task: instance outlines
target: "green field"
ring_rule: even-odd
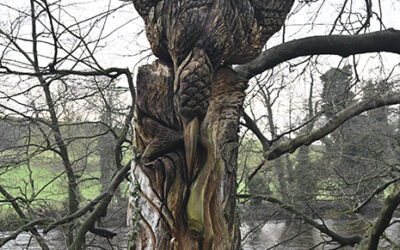
[[[16,199],[19,205],[26,214],[38,214],[53,211],[57,211],[57,213],[65,214],[67,205],[68,191],[68,181],[60,160],[51,153],[43,153],[38,156],[33,157],[29,162],[25,162],[14,166],[0,167],[0,182],[2,187],[11,195]],[[101,173],[99,165],[99,160],[97,156],[92,155],[84,162],[75,162],[74,168],[78,176],[80,198],[83,206],[88,201],[100,194],[101,185],[99,180]],[[16,214],[12,206],[8,202],[4,202],[5,198],[1,193],[0,198],[3,202],[0,202],[0,227],[17,218]]]

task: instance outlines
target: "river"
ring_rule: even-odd
[[[282,250],[291,249],[296,250],[309,249],[318,246],[313,249],[331,249],[337,247],[337,245],[317,245],[325,240],[329,240],[326,236],[322,235],[317,231],[304,224],[300,224],[298,221],[272,220],[259,227],[257,232],[246,237],[243,242],[243,250],[248,250],[271,249]],[[9,242],[0,249],[15,250],[25,249],[32,250],[40,249],[36,241],[30,237],[29,233],[21,233],[16,239]],[[120,229],[121,233],[110,242],[105,241],[101,242],[92,242],[92,246],[87,249],[126,249],[126,229]],[[64,239],[60,231],[52,231],[45,236],[51,250],[52,249],[65,249]],[[396,223],[387,229],[386,233],[389,238],[400,245],[400,223]],[[325,220],[325,224],[330,228],[339,228],[348,222],[342,221]],[[241,229],[242,236],[244,238],[249,229],[261,223],[254,223],[251,225],[244,223]],[[381,246],[390,248],[387,243],[381,240]],[[0,238],[10,233],[8,232],[2,232]],[[341,249],[357,249],[357,247],[347,247]],[[289,239],[292,239],[279,245],[276,244]],[[299,235],[293,239],[292,238],[297,235]]]
[[[330,239],[315,229],[307,225],[299,223],[298,221],[275,220],[273,221],[269,221],[254,234],[245,238],[249,229],[259,224],[253,223],[252,227],[244,223],[241,229],[242,238],[243,250],[251,250],[268,249],[283,250],[290,249],[294,250],[313,249],[333,249],[339,246],[334,244],[324,245],[320,244]],[[396,223],[388,228],[385,232],[389,238],[398,244],[400,244],[400,223]],[[335,229],[339,232],[343,232],[340,228],[350,227],[348,222],[344,221],[326,220],[323,222],[331,229]],[[382,240],[380,246],[383,247],[388,247],[387,243]],[[346,247],[340,249],[359,249],[356,245],[355,247]]]

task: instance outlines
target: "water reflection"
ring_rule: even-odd
[[[113,249],[115,250],[126,249],[127,241],[127,228],[114,229],[110,228],[108,229],[112,231],[118,232],[118,235],[111,240],[97,237],[95,239],[92,234],[88,233],[86,242],[89,246],[85,249],[91,250],[104,249]],[[24,233],[19,234],[17,238],[8,242],[0,249],[11,250],[19,250],[23,249],[34,250],[41,250],[39,245],[36,240],[37,239],[32,238],[30,233],[22,232]],[[54,230],[44,235],[44,237],[50,249],[66,249],[65,239],[63,233],[58,230]],[[4,237],[10,235],[12,232],[0,232],[0,237]],[[42,236],[42,230],[38,230]]]
[[[14,250],[28,249],[31,250],[41,250],[41,249],[36,240],[28,233],[24,232],[20,234],[19,234],[17,238],[6,243],[1,249]],[[45,235],[46,242],[48,245],[50,249],[63,249],[64,245],[64,239],[60,231],[54,230]],[[13,232],[0,232],[0,237],[4,237],[8,236]],[[39,232],[42,236],[42,230],[39,230]]]
[[[324,242],[329,240],[330,238],[307,225],[301,223],[297,220],[293,221],[276,220],[274,221],[269,221],[253,233],[245,237],[249,230],[260,224],[254,223],[244,223],[241,229],[242,236],[245,238],[243,243],[243,249],[246,250],[272,249],[281,250],[291,249],[295,250],[314,249],[332,249],[339,246],[334,244],[321,244]],[[397,244],[400,244],[400,223],[396,223],[390,227],[385,231],[386,235]],[[343,234],[343,227],[349,223],[344,221],[325,220],[325,224],[331,229],[337,230]],[[387,247],[387,249],[391,249],[387,241],[381,240],[380,245],[382,247]],[[340,249],[358,249],[359,245],[354,247],[345,247]]]
[[[325,240],[329,240],[329,238],[321,234],[316,230],[307,225],[301,223],[297,220],[292,221],[278,220],[273,220],[260,225],[259,229],[250,234],[244,239],[243,246],[243,250],[250,250],[269,249],[284,250],[288,249],[299,250],[309,249],[315,247],[315,249],[331,249],[337,247],[337,245],[318,245]],[[37,250],[41,249],[34,238],[28,233],[24,232],[19,235],[16,240],[10,241],[0,249],[15,250],[26,249],[33,250]],[[97,240],[92,242],[92,246],[87,249],[126,249],[126,242],[127,228],[119,230],[119,235],[110,242]],[[60,231],[55,230],[48,233],[45,237],[50,249],[65,249],[64,237]],[[396,243],[400,245],[400,223],[396,223],[390,227],[385,231],[387,236]],[[338,232],[342,232],[343,225],[347,225],[347,221],[340,221],[326,220],[325,223],[329,228],[338,230]],[[243,237],[252,229],[260,223],[244,223],[240,230]],[[390,250],[389,244],[382,239],[380,246]],[[11,232],[2,232],[0,237],[8,236]],[[343,249],[357,249],[357,246],[353,247],[340,248]]]

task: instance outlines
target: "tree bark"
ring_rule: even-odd
[[[274,1],[236,0],[197,1],[155,0],[150,1],[133,0],[135,7],[146,23],[146,32],[153,52],[160,60],[140,68],[137,77],[137,117],[135,127],[136,132],[134,146],[136,160],[133,166],[133,177],[140,186],[140,207],[133,196],[131,218],[141,218],[140,230],[132,226],[133,244],[129,245],[131,249],[240,249],[239,224],[235,205],[238,134],[240,111],[243,104],[246,81],[225,64],[245,63],[259,55],[265,43],[282,25],[294,0]]]
[[[361,35],[328,35],[308,37],[287,42],[273,47],[265,51],[254,60],[245,64],[236,67],[235,70],[239,72],[241,76],[249,79],[288,60],[303,56],[322,55],[337,55],[343,57],[347,57],[351,55],[375,52],[390,52],[400,54],[400,30],[388,29],[387,30],[379,31]]]
[[[390,224],[393,214],[396,209],[400,204],[400,184],[394,184],[393,189],[389,195],[385,200],[385,202],[381,210],[377,221],[374,226],[370,229],[368,239],[367,245],[362,249],[372,250],[377,249],[379,242],[380,238],[386,229]]]
[[[239,242],[238,219],[235,207],[236,173],[239,115],[244,98],[245,81],[237,76],[235,72],[226,67],[222,67],[217,70],[212,86],[213,90],[207,114],[201,125],[200,140],[195,160],[193,177],[191,179],[185,164],[182,128],[174,116],[174,107],[170,97],[173,89],[172,72],[166,63],[158,61],[151,66],[144,66],[139,70],[138,79],[138,102],[135,146],[137,151],[135,155],[140,155],[140,160],[134,167],[134,178],[140,183],[142,200],[141,211],[142,225],[137,242],[136,248],[154,249],[208,249],[211,245],[213,249],[239,249]],[[148,89],[158,89],[157,96]]]

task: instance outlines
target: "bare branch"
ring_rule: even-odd
[[[36,219],[38,220],[34,220],[19,228],[10,235],[6,237],[0,239],[0,246],[2,246],[11,240],[16,239],[19,234],[25,231],[29,231],[35,229],[33,226],[46,224],[49,220],[50,219]]]
[[[268,160],[272,160],[278,158],[282,155],[286,153],[292,153],[298,148],[303,145],[307,145],[307,146],[316,141],[331,133],[347,120],[366,111],[384,106],[400,104],[400,93],[389,93],[384,95],[383,95],[361,101],[341,111],[331,118],[326,124],[319,128],[310,132],[298,135],[297,137],[287,142],[284,142],[272,147],[272,148],[264,153],[264,157]],[[257,168],[250,176],[254,176],[261,168]]]
[[[356,213],[360,212],[361,209],[371,201],[373,197],[382,192],[388,187],[392,184],[400,180],[400,177],[393,179],[385,183],[381,186],[379,187],[365,200],[354,209],[353,212]]]
[[[297,57],[315,55],[338,55],[344,57],[352,55],[373,52],[387,52],[400,53],[400,30],[388,29],[386,30],[360,35],[340,35],[316,36],[295,40],[275,46],[265,51],[259,56],[251,62],[238,66],[234,69],[243,77],[249,79],[267,70],[272,68],[281,63]]]
[[[238,198],[244,198],[259,199],[268,201],[277,204],[284,209],[298,216],[306,223],[332,238],[335,241],[339,243],[343,246],[347,246],[348,245],[353,246],[359,243],[364,239],[362,236],[358,235],[346,236],[340,235],[328,228],[325,224],[321,224],[317,222],[307,215],[290,204],[285,203],[275,197],[262,195],[238,195]]]
[[[24,231],[30,231],[34,236],[43,250],[48,250],[49,248],[44,239],[38,232],[36,228],[33,226],[37,225],[41,225],[47,222],[49,220],[47,219],[37,219],[39,220],[34,220],[21,227],[15,231],[10,235],[1,239],[0,240],[0,247],[7,243],[9,241],[17,238],[18,235]],[[0,192],[7,200],[7,201],[11,203],[14,209],[22,220],[25,221],[25,222],[29,220],[23,212],[22,210],[16,201],[18,200],[15,198],[10,194],[0,185]]]
[[[129,162],[115,174],[107,189],[104,193],[104,197],[100,201],[86,220],[82,224],[79,228],[77,232],[73,242],[69,247],[70,250],[80,249],[84,241],[84,237],[88,231],[93,230],[95,221],[102,217],[107,209],[108,205],[112,199],[113,196],[120,183],[122,182],[127,175],[130,168],[131,162]]]
[[[258,127],[255,121],[243,110],[242,111],[242,117],[244,118],[245,122],[244,126],[245,125],[248,128],[255,134],[262,144],[264,152],[270,148],[271,144],[271,143],[263,134]]]
[[[92,200],[85,206],[80,209],[74,213],[65,217],[62,219],[52,223],[46,227],[43,231],[43,233],[47,233],[56,227],[56,226],[64,224],[72,221],[77,218],[81,217],[83,215],[87,212],[93,209],[94,206],[102,200],[106,194],[104,193],[99,194],[96,198]]]
[[[315,130],[308,133],[302,134],[293,139],[288,142],[283,143],[279,144],[268,151],[264,153],[264,157],[270,160],[276,159],[283,154],[288,152],[292,153],[299,147],[303,145],[309,145],[314,142],[322,138],[332,132],[342,124],[349,119],[366,111],[384,106],[399,104],[400,102],[400,93],[391,93],[383,95],[361,101],[343,110],[338,113],[330,120],[323,126]]]
[[[373,250],[378,248],[379,240],[381,236],[386,229],[390,224],[391,219],[395,210],[400,204],[400,185],[398,184],[394,186],[392,191],[385,201],[384,205],[381,210],[377,221],[374,226],[370,230],[368,240],[368,246],[367,250]]]

